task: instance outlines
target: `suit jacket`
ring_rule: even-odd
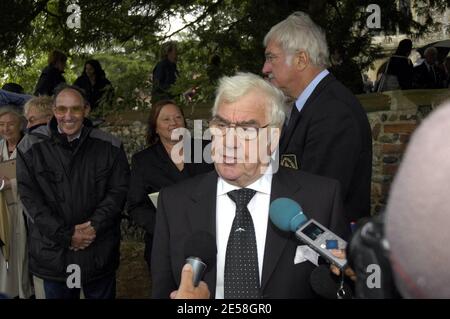
[[[180,172],[169,156],[163,145],[159,142],[133,155],[131,163],[131,170],[130,185],[127,202],[127,210],[130,216],[132,217],[136,224],[144,228],[148,234],[153,234],[156,209],[149,198],[147,194],[158,192],[164,187],[169,186],[193,176],[213,170],[213,165],[205,163],[186,163],[182,172]],[[203,141],[202,150],[205,146],[207,141]],[[191,144],[194,149],[194,139]],[[191,155],[195,154],[192,150]]]
[[[434,72],[434,76],[432,72],[433,71],[429,71],[426,65],[425,61],[419,65],[414,68],[414,80],[413,78],[415,88],[422,89],[434,89],[441,88],[442,77],[439,69],[437,66],[433,66]]]
[[[181,269],[185,263],[184,248],[184,242],[194,233],[198,231],[207,231],[215,237],[216,231],[217,172],[213,171],[182,182],[174,186],[162,190],[159,198],[152,258],[152,292],[153,298],[168,298],[171,291],[177,289],[180,283]],[[310,273],[314,269],[314,265],[308,261],[294,265],[294,258],[299,244],[293,233],[283,232],[269,221],[267,229],[262,275],[261,290],[263,298],[310,298],[315,296],[310,287]],[[313,218],[343,237],[347,236],[349,227],[345,223],[343,216],[339,185],[337,181],[281,167],[278,172],[272,178],[271,201],[281,197],[288,197],[298,202],[309,217]],[[216,266],[214,265],[204,278],[214,299],[216,285]]]
[[[336,179],[341,183],[345,214],[348,222],[370,214],[371,177],[372,167],[372,144],[371,129],[365,112],[361,105],[354,95],[329,73],[317,86],[308,99],[300,113],[294,105],[288,126],[283,130],[280,145],[280,165],[289,166],[311,173]]]

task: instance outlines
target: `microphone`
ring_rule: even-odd
[[[304,213],[300,205],[291,199],[287,198],[279,198],[270,203],[269,213],[270,219],[275,226],[284,231],[288,231],[295,232],[297,239],[303,242],[316,252],[321,256],[341,269],[345,268],[348,260],[335,257],[330,251],[330,249],[345,249],[347,245],[345,241],[318,222],[313,219],[309,219]]]
[[[193,270],[193,284],[196,288],[206,272],[210,270],[216,263],[216,257],[217,253],[216,242],[215,238],[209,232],[203,231],[197,231],[190,236],[185,243],[184,248],[185,261],[192,266]]]

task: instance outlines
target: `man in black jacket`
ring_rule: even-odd
[[[311,173],[336,179],[341,183],[345,214],[348,222],[370,215],[371,172],[372,168],[372,146],[371,129],[365,111],[354,95],[327,71],[328,59],[329,54],[324,32],[304,12],[295,12],[270,30],[264,40],[266,61],[262,70],[273,84],[279,88],[296,103],[289,109],[280,143],[280,165],[289,167]]]
[[[125,153],[119,140],[109,134],[94,128],[86,117],[90,109],[82,93],[77,87],[67,86],[56,92],[53,109],[54,116],[48,125],[39,127],[25,136],[18,147],[17,164],[17,177],[19,194],[30,219],[29,224],[29,243],[30,271],[36,278],[35,282],[43,282],[43,294],[35,293],[46,298],[79,298],[81,287],[86,298],[115,298],[115,272],[119,264],[120,226],[120,214],[124,206],[129,181],[129,168]]]

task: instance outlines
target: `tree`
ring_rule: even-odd
[[[371,36],[381,34],[393,34],[398,30],[412,37],[416,37],[433,31],[438,25],[433,22],[430,12],[443,10],[449,5],[450,0],[376,0],[311,0],[307,1],[287,0],[274,1],[270,0],[183,0],[96,0],[1,0],[0,5],[0,21],[2,25],[0,36],[0,64],[7,74],[2,78],[25,77],[26,83],[35,81],[42,65],[43,58],[50,49],[58,48],[68,52],[76,70],[82,67],[82,59],[95,53],[113,65],[111,77],[116,77],[115,68],[121,73],[115,86],[125,94],[130,94],[131,86],[145,88],[144,84],[157,60],[160,44],[176,35],[180,37],[181,57],[179,66],[182,75],[174,89],[178,94],[190,87],[199,85],[207,92],[196,96],[201,99],[209,99],[212,95],[212,84],[207,76],[208,62],[215,54],[221,58],[220,73],[231,74],[238,70],[260,73],[264,59],[262,43],[264,36],[271,27],[295,11],[306,11],[326,32],[330,50],[338,47],[344,50],[349,59],[354,59],[363,70],[382,54],[381,48],[371,44]],[[371,29],[366,26],[369,13],[365,11],[369,4],[377,4],[381,9],[381,29]],[[181,30],[172,31],[168,34],[161,33],[170,18],[177,15],[186,18],[186,26]],[[68,28],[67,20],[75,13],[67,10],[68,5],[74,2],[80,7],[81,28]],[[418,22],[402,4],[409,2],[422,21]],[[125,70],[132,70],[131,81],[124,81],[124,63],[131,66]]]

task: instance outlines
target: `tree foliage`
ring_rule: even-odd
[[[436,30],[439,26],[433,20],[431,14],[445,9],[449,4],[450,0],[304,0],[252,0],[103,0],[1,0],[0,5],[0,65],[3,70],[3,81],[20,81],[28,91],[32,91],[40,71],[45,64],[45,55],[52,49],[57,48],[69,53],[70,63],[66,76],[71,80],[81,73],[84,60],[93,56],[99,58],[119,95],[125,98],[132,97],[136,88],[149,91],[149,76],[158,59],[158,53],[160,44],[175,35],[180,38],[180,66],[181,76],[174,90],[180,93],[191,87],[201,86],[202,90],[196,99],[210,99],[213,93],[214,82],[208,77],[209,61],[215,54],[221,58],[220,73],[231,74],[238,70],[260,73],[264,59],[262,41],[268,29],[291,13],[299,10],[308,12],[316,22],[324,28],[331,51],[335,48],[343,49],[349,59],[354,59],[362,69],[367,68],[381,53],[380,47],[371,44],[371,36],[381,34],[393,34],[398,31],[416,37]],[[369,13],[365,11],[369,4],[378,4],[381,9],[381,29],[369,29],[366,24]],[[81,8],[81,28],[68,28],[67,21],[74,12],[66,12],[70,3],[75,3]],[[172,30],[168,33],[162,32],[174,15],[186,20],[186,26],[181,30]],[[416,21],[410,11],[404,9],[401,3],[409,3],[420,19]]]

